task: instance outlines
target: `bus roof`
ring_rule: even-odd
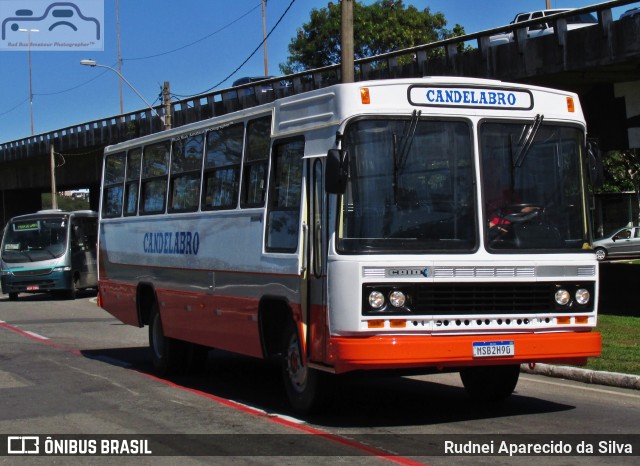
[[[19,215],[14,217],[9,220],[9,222],[18,220],[25,220],[43,218],[53,218],[63,216],[71,216],[94,217],[98,218],[98,213],[95,211],[89,210],[67,211],[59,209],[44,209],[46,210],[41,210],[34,213]]]
[[[523,117],[533,112],[544,113],[546,119],[560,119],[583,122],[584,118],[577,94],[568,91],[489,79],[444,76],[364,81],[334,85],[281,98],[274,101],[181,126],[169,130],[116,144],[105,149],[106,153],[124,150],[133,145],[142,145],[181,136],[186,133],[203,131],[220,125],[275,113],[273,128],[274,136],[278,137],[293,133],[336,124],[346,117],[361,114],[385,113],[396,114],[403,113],[412,108],[420,110],[425,114],[466,116],[473,115],[483,115]],[[523,98],[525,103],[510,107],[506,105],[478,105],[473,99],[484,98],[483,91],[492,92],[506,92]],[[447,94],[441,101],[434,100],[429,101],[422,96],[417,98],[417,93],[411,94],[410,89],[425,90],[438,88],[444,97],[444,89],[456,94],[452,97]],[[373,93],[370,105],[361,102],[361,91],[365,87]],[[573,109],[567,114],[568,99],[572,100]],[[464,99],[456,102],[450,99]],[[464,98],[471,99],[465,103]]]

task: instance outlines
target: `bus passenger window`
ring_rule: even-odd
[[[125,170],[125,152],[110,155],[106,158],[104,168],[102,216],[106,217],[118,217],[122,214],[123,200],[123,185]]]
[[[183,139],[174,142],[172,146],[171,163],[170,202],[170,206],[169,210],[173,212],[185,212],[194,211],[198,208],[203,151],[204,147],[204,134],[199,134]]]
[[[170,147],[168,142],[162,142],[160,143],[151,145],[144,148],[142,168],[141,197],[140,214],[154,214],[164,212],[167,188],[167,177]]]
[[[236,208],[238,200],[240,169],[244,131],[244,124],[240,123],[223,128],[210,131],[207,135],[207,149],[204,170],[202,209],[217,209]]]
[[[142,148],[137,148],[128,151],[125,189],[125,195],[124,216],[137,214],[139,181],[141,168]]]
[[[295,252],[297,248],[300,225],[300,215],[302,176],[302,163],[304,152],[304,140],[295,140],[274,147],[272,178],[270,189],[268,218],[267,223],[266,250],[276,252]]]
[[[247,126],[246,148],[245,157],[243,168],[243,181],[241,207],[260,207],[264,205],[266,185],[266,180],[270,141],[271,125],[271,116],[250,121]]]

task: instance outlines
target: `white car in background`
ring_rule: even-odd
[[[597,24],[598,20],[591,13],[580,13],[573,16],[566,17],[568,31]],[[536,19],[570,11],[572,9],[550,9],[546,10],[540,10],[532,12],[519,13],[510,24],[514,24],[534,19]],[[527,38],[534,38],[555,33],[554,32],[553,22],[546,23],[546,22],[527,27]],[[514,41],[514,32],[508,32],[495,35],[490,37],[489,42],[489,46],[495,46],[512,42]]]

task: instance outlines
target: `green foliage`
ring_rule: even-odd
[[[378,0],[368,6],[354,0],[354,59],[358,59],[424,44],[455,36],[464,35],[464,28],[456,24],[453,30],[446,29],[446,19],[442,13],[432,13],[428,7],[421,11],[413,6],[405,6],[402,0]],[[341,62],[340,36],[341,4],[337,1],[328,3],[326,8],[315,9],[311,10],[310,21],[298,29],[298,34],[290,41],[288,62],[280,65],[281,71],[286,74],[337,64]]]
[[[640,375],[640,318],[599,314],[598,319],[598,325],[596,330],[600,332],[602,337],[602,356],[598,358],[590,358],[586,367],[595,370]]]
[[[89,209],[89,202],[83,199],[73,198],[65,196],[57,195],[57,200],[58,208],[66,211],[85,210]],[[50,193],[46,193],[41,196],[42,202],[42,209],[48,209],[52,208],[52,201]]]
[[[603,155],[604,183],[600,191],[603,192],[620,192],[631,191],[640,192],[640,151],[636,149],[621,151],[610,151]]]

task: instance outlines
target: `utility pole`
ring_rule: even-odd
[[[115,6],[116,10],[116,27],[117,49],[117,62],[118,66],[117,68],[120,75],[119,82],[120,115],[124,114],[123,104],[122,69],[121,44],[120,43],[120,31],[119,8],[119,2],[120,1],[116,0]]]
[[[263,34],[263,44],[264,66],[264,75],[269,77],[268,66],[267,46],[266,17],[266,4],[267,0],[262,0],[262,12]]]
[[[50,159],[51,181],[51,195],[52,209],[58,209],[57,198],[56,176],[55,174],[55,157],[54,146],[52,142],[50,145]]]
[[[165,81],[163,87],[163,94],[164,116],[164,123],[165,129],[171,129],[172,125],[171,105],[170,96],[170,85],[169,81]]]
[[[546,9],[550,9],[551,7],[551,0],[546,0]]]
[[[341,71],[342,83],[349,83],[354,82],[354,58],[353,5],[353,0],[341,0]]]

